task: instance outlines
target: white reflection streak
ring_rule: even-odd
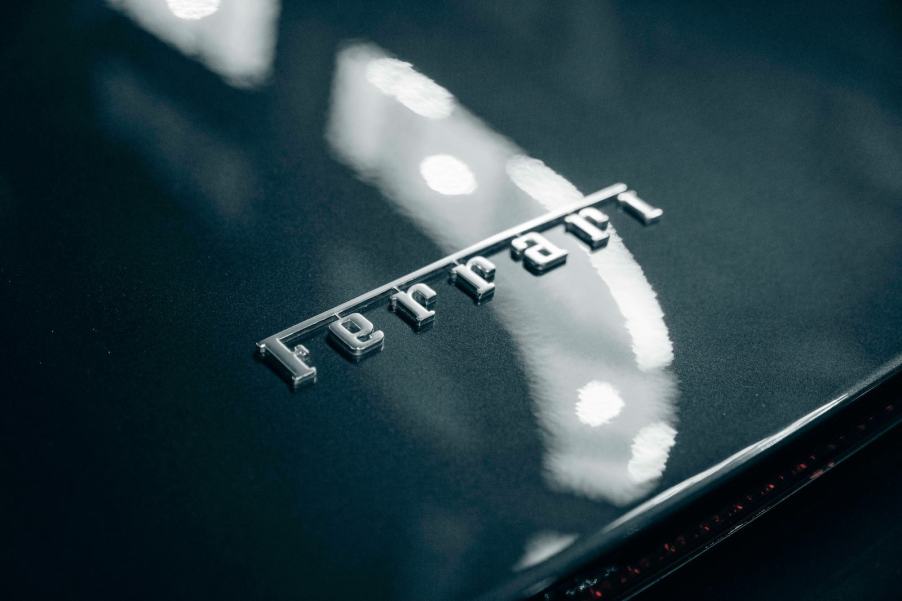
[[[552,488],[618,504],[630,503],[651,490],[658,478],[641,476],[663,470],[673,438],[659,427],[657,436],[637,438],[643,427],[659,423],[673,430],[676,381],[666,367],[672,356],[671,344],[654,291],[618,236],[613,234],[607,248],[592,254],[568,236],[571,252],[564,274],[536,278],[515,264],[500,266],[496,278],[499,292],[486,309],[493,311],[518,347],[545,445],[544,476]],[[550,209],[584,198],[574,185],[538,160],[530,157],[457,104],[443,119],[421,114],[405,104],[397,83],[417,71],[372,45],[360,44],[346,48],[338,54],[327,138],[341,160],[374,185],[445,250],[451,252]],[[470,189],[469,177],[439,178],[429,159],[438,156],[450,171],[473,174],[473,190],[448,202],[448,192]]]
[[[469,167],[459,159],[449,154],[427,156],[420,164],[420,172],[424,180],[429,187],[440,194],[452,196],[470,194],[474,192],[477,187],[476,179]]]
[[[143,28],[186,55],[195,59],[220,76],[231,86],[246,88],[262,85],[270,77],[274,58],[280,0],[169,0],[163,1],[137,0],[107,0],[109,5],[127,15]]]
[[[610,239],[605,251],[591,254],[591,262],[608,287],[620,312],[623,316],[632,341],[632,348],[638,368],[644,372],[664,368],[670,365],[673,359],[673,349],[663,317],[663,312],[657,300],[657,296],[637,263],[616,232],[612,229]]]
[[[616,504],[625,504],[646,493],[663,473],[677,432],[663,420],[642,427],[633,438],[625,471],[611,459],[620,455],[596,437],[588,437],[556,406],[562,401],[552,392],[550,404],[539,414],[551,435],[547,464],[551,482],[592,498],[603,497]],[[656,294],[641,269],[611,225],[610,240],[603,252],[590,252],[584,245],[579,246],[607,288],[623,319],[631,340],[631,348],[637,368],[649,375],[643,385],[633,389],[632,403],[639,406],[650,417],[654,415],[655,405],[676,392],[664,370],[673,360],[672,344]],[[583,194],[569,181],[538,159],[520,154],[507,159],[505,170],[513,183],[549,211],[582,199]],[[600,389],[601,383],[592,381],[580,389],[575,411],[579,422],[593,428],[606,424],[617,415],[607,416],[621,402],[615,413],[620,414],[624,402],[618,393]],[[658,410],[662,417],[671,417],[665,403]],[[632,424],[623,426],[618,434],[624,434]],[[595,400],[588,401],[588,391],[593,391]]]

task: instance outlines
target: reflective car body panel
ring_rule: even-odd
[[[428,10],[415,3],[395,3],[377,13],[366,7],[230,1],[193,3],[121,1],[24,10],[4,47],[0,240],[7,413],[3,429],[15,570],[36,594],[107,595],[164,572],[143,591],[172,596],[441,599],[521,594],[625,531],[644,528],[649,507],[675,502],[843,403],[846,393],[897,362],[902,346],[902,147],[899,12],[886,6],[817,9],[676,7],[655,3],[519,4],[504,11],[474,2]],[[538,276],[503,247],[493,250],[495,295],[478,305],[442,271],[423,281],[437,293],[432,326],[417,332],[381,298],[360,310],[384,336],[384,347],[359,362],[349,361],[323,331],[304,339],[317,381],[292,391],[254,343],[522,222],[538,219],[621,180],[664,214],[648,226],[612,202],[598,206],[610,218],[607,246],[594,250],[561,224],[542,232],[567,261]]]

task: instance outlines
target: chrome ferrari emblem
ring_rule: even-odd
[[[609,240],[608,217],[599,208],[605,204],[614,201],[647,226],[659,220],[663,212],[640,198],[624,184],[616,184],[586,196],[580,201],[508,229],[277,333],[257,343],[258,352],[284,373],[293,387],[316,382],[318,374],[310,353],[303,341],[324,335],[329,337],[333,347],[354,363],[384,349],[385,334],[362,313],[386,304],[417,332],[431,327],[437,315],[436,302],[439,293],[428,284],[442,278],[470,296],[478,305],[491,300],[496,292],[495,275],[498,264],[490,258],[509,250],[510,258],[538,277],[566,264],[568,251],[555,245],[541,233],[561,225],[595,252],[601,251]]]

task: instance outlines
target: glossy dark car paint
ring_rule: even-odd
[[[576,563],[625,511],[792,424],[895,361],[902,349],[902,127],[900,123],[900,13],[894,5],[743,8],[634,2],[488,8],[476,2],[450,7],[283,4],[278,18],[271,78],[258,89],[237,88],[110,8],[81,3],[20,9],[2,46],[4,109],[0,122],[0,273],[6,418],[2,423],[6,564],[29,597],[456,598],[484,595],[539,578],[516,568],[537,533],[579,537],[556,561]],[[576,241],[568,267],[536,279],[511,261],[499,266],[499,293],[490,305],[476,307],[451,287],[441,288],[436,325],[419,336],[388,311],[374,313],[388,340],[383,353],[351,366],[320,340],[311,345],[321,376],[317,385],[294,394],[253,355],[255,341],[545,209],[504,184],[491,217],[469,229],[441,230],[455,206],[421,204],[422,189],[406,197],[385,173],[363,174],[327,134],[335,116],[336,60],[359,43],[402,59],[449,90],[470,116],[442,132],[478,170],[481,147],[538,158],[584,193],[623,180],[666,211],[660,224],[646,228],[617,211],[610,218],[659,303],[674,359],[659,369],[668,403],[651,406],[677,433],[662,476],[614,503],[609,489],[589,494],[548,479],[548,398],[574,403],[585,380],[573,381],[572,399],[554,398],[540,382],[568,375],[543,372],[509,325],[515,297],[528,300],[525,334],[565,349],[593,343],[553,335],[580,329],[554,301],[556,286],[605,310],[596,348],[616,366],[631,359],[628,332],[610,296],[598,297]],[[403,157],[419,148],[414,121],[392,131],[404,109],[396,107],[380,157]]]

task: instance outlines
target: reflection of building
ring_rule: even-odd
[[[618,504],[630,503],[648,492],[661,475],[674,440],[676,385],[668,367],[672,359],[672,347],[655,293],[620,238],[614,233],[608,248],[594,253],[561,237],[560,243],[576,248],[559,278],[536,278],[518,269],[499,269],[496,282],[502,291],[490,305],[517,343],[536,405],[534,409],[546,439],[546,476],[551,487]],[[571,183],[536,159],[532,159],[454,102],[448,91],[401,61],[388,57],[374,46],[358,45],[344,49],[338,56],[328,137],[337,154],[363,178],[377,186],[449,253],[523,220],[583,197]]]

